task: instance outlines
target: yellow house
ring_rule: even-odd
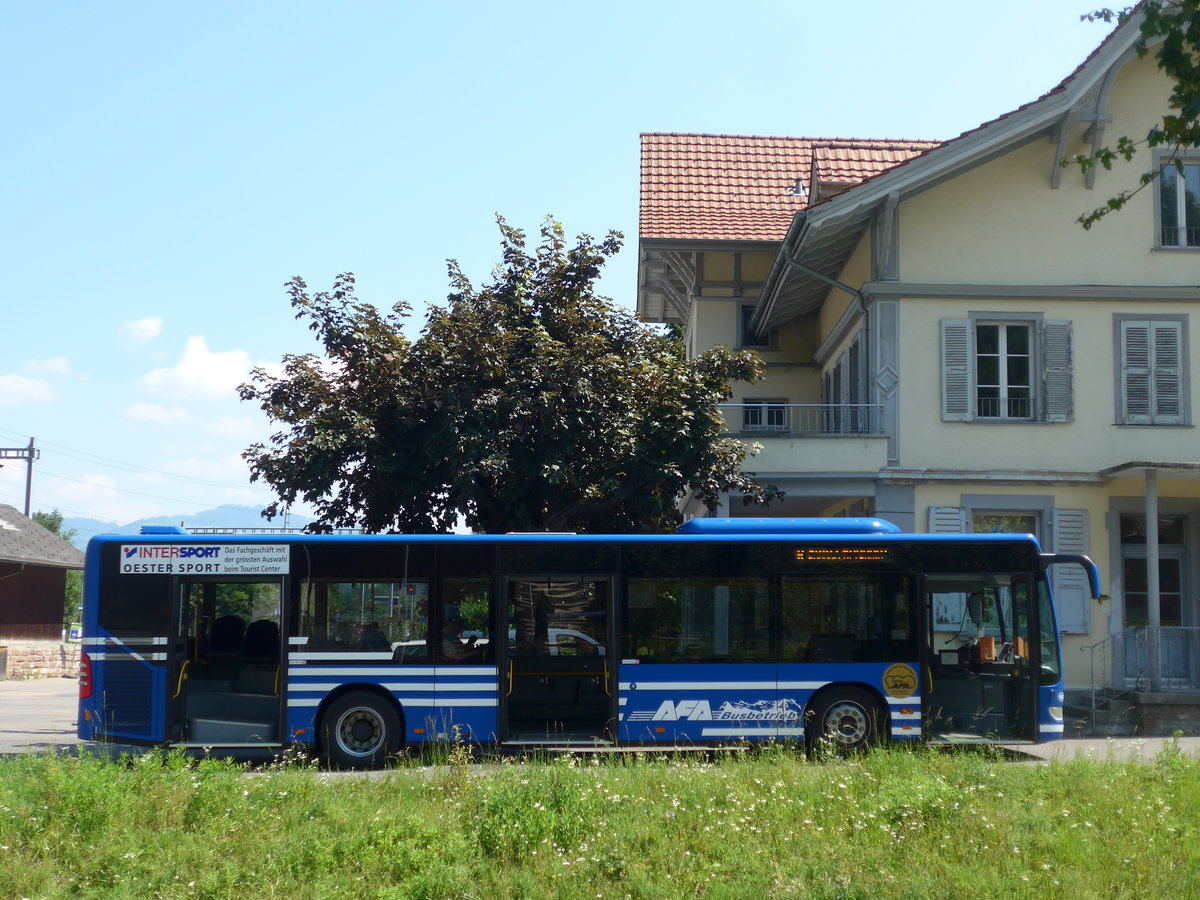
[[[1200,153],[1183,153],[1181,174],[1174,168],[1088,232],[1075,220],[1127,186],[1153,161],[1145,151],[1133,164],[1081,173],[1058,162],[1126,135],[1141,136],[1166,112],[1170,86],[1151,58],[1136,57],[1136,22],[1119,28],[1063,82],[1037,100],[946,142],[828,140],[709,135],[643,134],[638,306],[647,320],[684,323],[689,353],[720,343],[759,350],[769,370],[763,383],[738,386],[725,416],[729,430],[762,447],[746,467],[788,495],[765,515],[878,515],[912,531],[1031,531],[1047,551],[1090,554],[1105,576],[1106,597],[1095,603],[1066,570],[1055,585],[1069,692],[1090,707],[1093,697],[1152,732],[1190,726],[1189,711],[1200,709],[1200,452],[1190,398],[1200,395],[1188,350],[1200,335]],[[722,515],[764,515],[734,496]],[[705,515],[686,499],[685,514]]]

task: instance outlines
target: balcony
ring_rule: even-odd
[[[720,410],[727,424],[726,434],[762,445],[762,450],[746,462],[746,468],[762,476],[794,475],[799,476],[818,473],[850,473],[872,476],[888,464],[888,437],[881,426],[882,406],[877,404],[797,404],[757,402],[740,404],[720,404]]]
[[[748,435],[756,438],[775,436],[800,437],[822,437],[838,435],[884,436],[880,426],[882,405],[876,404],[795,404],[758,402],[740,404],[721,404],[719,407],[727,424],[727,433],[735,435]]]

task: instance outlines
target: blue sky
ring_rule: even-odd
[[[1034,99],[1073,70],[1106,34],[1106,26],[1079,22],[1087,0],[858,2],[676,2],[407,4],[398,2],[0,2],[0,64],[5,130],[0,146],[0,244],[3,352],[0,356],[0,447],[22,447],[34,436],[43,453],[34,470],[33,507],[124,523],[147,515],[185,514],[224,504],[265,505],[272,497],[261,485],[250,486],[239,452],[271,431],[260,411],[235,396],[250,367],[317,347],[287,306],[284,283],[295,274],[320,291],[341,271],[356,272],[361,297],[384,307],[406,299],[417,313],[447,295],[446,258],[455,257],[478,284],[499,257],[495,213],[532,232],[551,213],[572,233],[625,232],[626,247],[602,280],[605,294],[630,306],[635,292],[639,132],[666,131],[842,137],[947,138]],[[11,460],[0,469],[0,502],[24,507],[25,465]]]

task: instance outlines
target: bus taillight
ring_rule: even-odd
[[[81,651],[80,658],[79,681],[79,696],[80,700],[89,698],[92,694],[92,665],[90,657],[85,651]]]

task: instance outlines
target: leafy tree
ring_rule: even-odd
[[[1080,216],[1077,220],[1086,230],[1109,214],[1123,208],[1131,198],[1161,175],[1162,168],[1168,165],[1182,167],[1177,155],[1180,150],[1200,147],[1200,0],[1146,0],[1146,2],[1117,11],[1105,7],[1084,16],[1084,20],[1126,23],[1135,15],[1142,15],[1135,51],[1143,58],[1152,50],[1158,66],[1172,81],[1173,90],[1169,103],[1170,111],[1140,139],[1121,136],[1114,147],[1103,147],[1092,155],[1080,154],[1063,161],[1063,165],[1077,164],[1084,172],[1097,165],[1109,170],[1117,160],[1131,161],[1139,148],[1169,148],[1171,152],[1162,166],[1146,171],[1140,176],[1138,185],[1109,198],[1105,205]]]
[[[82,572],[75,570],[66,570],[63,619],[65,626],[79,620],[79,608],[82,602]],[[73,542],[77,532],[74,528],[63,533],[62,528],[64,516],[57,508],[50,512],[36,511],[30,516],[37,524],[69,543]]]
[[[243,400],[255,401],[282,430],[244,452],[254,478],[268,482],[280,499],[264,512],[267,516],[300,497],[318,511],[313,530],[358,526],[370,531],[449,531],[460,519],[477,531],[662,531],[677,523],[676,499],[689,490],[712,506],[730,488],[762,503],[780,495],[740,470],[748,451],[739,441],[722,436],[717,404],[730,398],[730,381],[757,382],[763,374],[757,355],[718,347],[688,361],[680,340],[654,330],[596,293],[594,283],[605,261],[619,250],[622,236],[612,231],[600,243],[583,234],[568,248],[561,225],[547,218],[537,248],[527,250],[525,234],[498,217],[503,254],[490,283],[476,290],[453,260],[448,262],[452,290],[446,306],[433,308],[415,342],[402,334],[410,307],[400,302],[387,315],[355,297],[353,275],[340,275],[329,293],[310,294],[300,277],[289,283],[290,304],[319,337],[325,355],[286,355],[279,377],[258,368],[240,389]]]

